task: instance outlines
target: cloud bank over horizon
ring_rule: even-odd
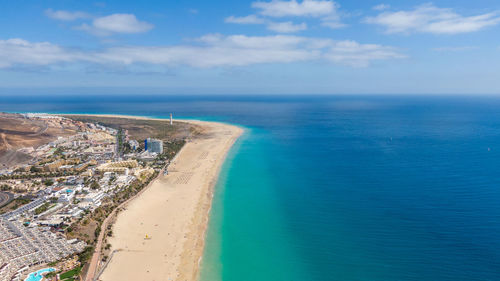
[[[66,48],[46,42],[31,42],[21,39],[0,40],[0,68],[7,68],[23,65],[49,66],[53,64],[86,63],[109,65],[117,65],[145,64],[170,66],[183,65],[200,68],[244,66],[256,64],[277,63],[286,63],[310,61],[322,61],[356,67],[364,67],[369,65],[372,61],[404,58],[405,56],[392,47],[373,44],[363,44],[353,41],[336,41],[328,39],[283,35],[267,36],[255,36],[235,35],[225,36],[218,34],[210,34],[193,40],[198,44],[188,45],[154,46],[129,46],[111,47],[97,51],[93,50],[73,49]]]

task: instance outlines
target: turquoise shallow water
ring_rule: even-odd
[[[221,172],[216,188],[210,220],[201,272],[201,280],[232,280],[236,278],[240,280],[286,280],[293,277],[297,280],[307,280],[306,274],[301,268],[298,255],[290,245],[293,244],[293,237],[287,230],[283,210],[279,209],[278,195],[273,186],[280,183],[275,182],[271,170],[266,161],[267,157],[273,153],[266,145],[266,134],[257,129],[248,129],[233,148],[226,161]]]
[[[29,274],[29,276],[24,280],[27,281],[39,281],[43,279],[43,275],[41,275],[50,272],[52,272],[56,269],[52,268],[45,268],[47,269],[42,269],[35,272]]]
[[[171,111],[177,117],[217,120],[243,125],[248,130],[232,150],[223,168],[216,188],[202,269],[202,281],[223,280],[353,280],[376,281],[423,280],[500,280],[500,124],[500,98],[465,96],[431,97],[406,96],[260,97],[154,97],[150,96],[124,97],[79,97],[11,97],[0,103],[0,110],[21,111],[128,114],[167,117]]]

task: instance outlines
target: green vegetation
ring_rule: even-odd
[[[6,205],[0,208],[0,214],[3,214],[11,211],[17,209],[17,208],[30,202],[32,201],[28,198],[22,197],[15,199]]]
[[[60,279],[63,280],[75,280],[75,276],[76,277],[80,274],[81,270],[81,267],[77,267],[69,271],[63,273],[59,275]]]
[[[19,206],[22,205],[29,203],[31,200],[27,198],[19,198],[15,199],[16,203],[20,204],[19,205]]]
[[[30,171],[30,172],[34,173],[38,173],[42,171],[41,168],[35,166],[31,166]]]
[[[43,184],[47,186],[50,186],[54,184],[54,181],[51,179],[47,179],[43,181]]]
[[[17,179],[27,179],[46,178],[50,178],[66,176],[76,175],[80,174],[80,172],[74,171],[60,171],[56,172],[38,173],[18,173],[10,175],[2,175],[0,176],[0,180]]]
[[[118,153],[119,155],[123,155],[125,149],[124,144],[125,135],[123,134],[123,130],[121,129],[119,129],[116,137],[118,145]]]
[[[164,142],[164,152],[160,155],[158,157],[159,160],[171,160],[180,150],[185,144],[187,142],[184,140],[176,140],[174,141]]]
[[[34,210],[34,214],[37,215],[38,215],[46,211],[51,207],[51,203],[49,202],[44,203],[42,206],[41,206]]]
[[[63,155],[64,149],[61,147],[57,147],[57,149],[55,150],[53,155],[56,156],[65,156]]]
[[[100,189],[100,185],[95,181],[91,183],[90,188],[94,190],[99,189]]]
[[[49,272],[45,274],[45,278],[48,279],[50,279],[56,277],[57,274],[54,270],[53,272]],[[49,265],[50,267],[50,264]]]
[[[6,184],[2,184],[0,188],[1,191],[8,191],[12,188],[10,186]]]
[[[123,154],[127,154],[133,152],[133,150],[129,143],[128,142],[124,142],[122,148],[123,146]]]
[[[87,246],[82,252],[78,254],[78,259],[79,261],[82,265],[86,263],[91,257],[93,253],[94,247],[92,246]]]

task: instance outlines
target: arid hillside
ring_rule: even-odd
[[[35,148],[54,140],[59,136],[63,136],[75,134],[77,128],[71,127],[66,127],[62,124],[42,119],[29,119],[20,114],[0,113],[0,168],[25,162],[31,160],[27,154],[16,150],[26,147],[31,147]]]

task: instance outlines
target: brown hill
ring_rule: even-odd
[[[0,113],[0,168],[12,165],[23,163],[28,161],[32,158],[30,156],[17,150],[24,147],[31,147],[35,148],[54,140],[59,136],[65,136],[75,134],[77,128],[67,128],[62,125],[55,122],[50,122],[46,120],[39,120],[29,119],[20,114]]]

